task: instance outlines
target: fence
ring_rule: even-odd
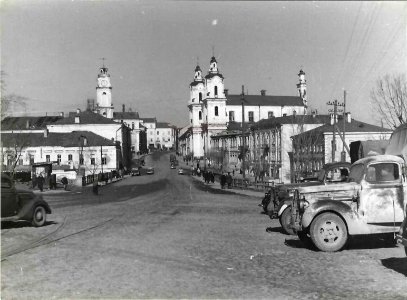
[[[109,180],[110,182],[114,179],[112,178],[119,178],[120,176],[119,174],[115,174],[117,173],[112,171],[110,172],[105,173],[93,174],[87,175],[82,177],[82,186],[86,186],[87,185],[92,184],[95,182],[106,182],[106,184]]]

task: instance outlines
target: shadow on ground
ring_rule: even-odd
[[[14,229],[27,227],[31,227],[35,228],[30,222],[26,221],[18,221],[14,222],[10,221],[5,221],[1,222],[1,229]],[[46,223],[41,227],[57,224],[56,222],[52,221],[46,221]]]
[[[397,272],[402,274],[407,277],[407,257],[400,258],[392,257],[391,258],[383,259],[381,261],[383,266],[389,269],[391,269]]]
[[[266,227],[266,232],[272,233],[271,232],[281,233],[286,235],[282,228],[283,227],[268,227],[267,229]]]

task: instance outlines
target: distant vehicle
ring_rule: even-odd
[[[141,174],[139,168],[132,168],[131,173],[132,176],[140,176]]]
[[[184,173],[183,169],[181,167],[178,171],[179,176],[180,175],[183,175]]]
[[[147,172],[146,173],[150,175],[154,174],[154,168],[153,167],[149,167],[148,169],[147,167]]]
[[[43,226],[46,221],[46,215],[51,214],[51,210],[47,202],[43,200],[42,196],[34,194],[34,193],[28,190],[16,189],[13,180],[8,176],[2,173],[1,178],[1,221],[16,221],[23,220],[31,222],[32,226],[38,227]]]
[[[176,168],[174,164],[171,164],[170,167],[171,169],[175,169]]]

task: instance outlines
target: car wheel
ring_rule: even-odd
[[[314,245],[311,239],[311,238],[307,232],[301,231],[302,232],[297,232],[297,235],[300,240],[305,246],[307,248],[314,248]]]
[[[39,227],[44,225],[46,221],[46,211],[44,207],[42,206],[36,206],[33,213],[32,225],[36,227]]]
[[[310,231],[310,235],[312,240],[314,244],[319,250],[327,252],[333,252],[341,250],[347,242],[348,238],[348,234],[346,226],[344,222],[338,215],[331,213],[323,213],[315,218],[311,224]]]
[[[295,235],[295,233],[291,227],[290,228],[291,214],[291,206],[288,206],[283,212],[280,217],[279,220],[281,225],[284,232],[285,233],[289,235]]]

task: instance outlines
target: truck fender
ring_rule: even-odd
[[[305,211],[302,218],[302,224],[303,228],[308,228],[315,217],[320,214],[324,212],[333,212],[339,215],[345,220],[346,224],[350,223],[349,221],[355,217],[354,212],[350,206],[342,201],[334,200],[321,200],[311,204]],[[353,200],[348,200],[351,201]]]

